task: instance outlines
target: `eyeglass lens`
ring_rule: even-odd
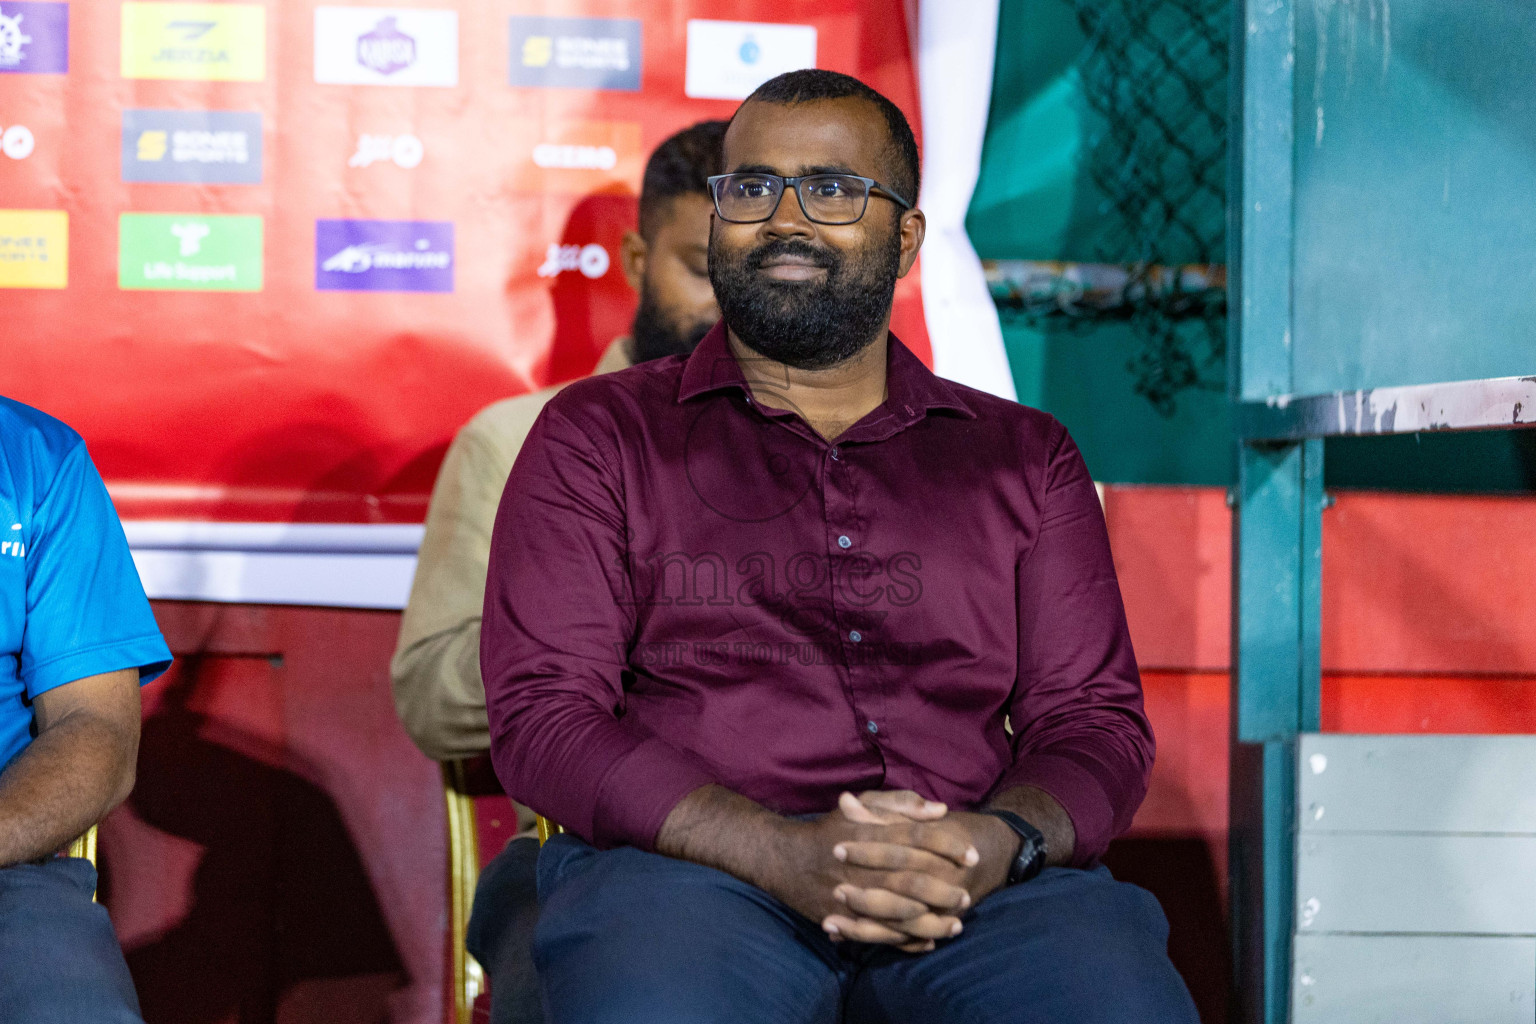
[[[826,224],[846,224],[855,222],[863,216],[868,200],[868,186],[857,177],[835,174],[804,176],[798,183],[799,198],[805,215],[813,221]],[[761,222],[772,216],[778,204],[783,186],[780,180],[764,175],[744,173],[729,175],[716,184],[716,199],[719,212],[725,220],[743,223]]]

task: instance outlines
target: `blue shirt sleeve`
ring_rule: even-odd
[[[157,627],[130,554],[124,532],[103,483],[81,441],[66,455],[37,510],[27,552],[26,615],[20,654],[20,676],[29,698],[80,678],[135,667],[143,684],[164,673],[172,657]]]

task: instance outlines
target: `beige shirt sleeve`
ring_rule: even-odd
[[[479,413],[453,440],[433,489],[415,575],[390,671],[396,710],[410,737],[428,757],[439,760],[473,757],[489,750],[490,742],[479,656],[480,628],[493,523],[510,469],[532,425],[557,388],[496,403]],[[603,373],[629,365],[626,340],[618,339],[606,351],[596,370]]]

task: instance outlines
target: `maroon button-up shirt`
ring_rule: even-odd
[[[1055,796],[1076,825],[1078,864],[1098,855],[1128,824],[1145,791],[1154,748],[1101,510],[1084,462],[1063,426],[1049,415],[935,377],[894,337],[889,344],[887,400],[831,444],[798,416],[754,403],[719,324],[693,352],[571,384],[547,405],[516,459],[495,523],[480,647],[495,765],[509,794],[599,845],[650,848],[668,812],[691,790],[714,782],[784,813],[828,812],[842,790],[909,789],[958,809],[974,808],[1002,789],[1029,783]]]

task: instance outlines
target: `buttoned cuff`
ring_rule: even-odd
[[[1114,810],[1109,795],[1096,775],[1075,760],[1061,755],[1040,754],[1021,757],[1005,775],[997,793],[1019,786],[1033,786],[1053,797],[1066,811],[1073,824],[1075,835],[1075,846],[1069,866],[1082,867],[1103,853],[1114,836]]]
[[[646,851],[653,851],[657,833],[672,810],[688,793],[717,781],[713,774],[697,761],[659,738],[651,737],[641,742],[613,763],[599,787],[592,822],[594,844],[601,848],[629,845]]]

